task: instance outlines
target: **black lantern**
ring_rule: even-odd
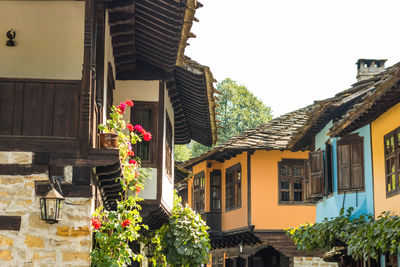
[[[41,218],[45,221],[52,224],[58,222],[61,218],[60,207],[61,209],[61,202],[65,200],[64,197],[55,190],[52,181],[51,184],[51,188],[50,190],[45,197],[41,198],[40,197]]]

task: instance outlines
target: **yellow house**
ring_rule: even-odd
[[[212,255],[211,266],[294,266],[309,266],[321,263],[330,265],[318,258],[319,254],[308,254],[298,251],[295,245],[285,234],[284,229],[291,227],[296,227],[307,222],[314,223],[316,212],[315,203],[306,200],[306,185],[308,177],[308,151],[291,151],[286,147],[297,129],[301,127],[316,106],[309,106],[284,115],[256,128],[247,131],[217,146],[207,153],[183,163],[184,167],[192,169],[194,177],[188,181],[187,192],[188,202],[191,207],[202,214],[210,228]]]

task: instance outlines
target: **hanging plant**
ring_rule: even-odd
[[[105,210],[102,206],[97,209],[92,217],[92,224],[95,234],[95,247],[91,253],[92,266],[123,266],[131,264],[132,260],[136,261],[140,261],[142,257],[140,254],[135,254],[128,244],[138,239],[140,229],[147,229],[147,226],[142,224],[142,219],[139,213],[140,208],[138,194],[143,188],[146,176],[140,173],[140,160],[137,156],[136,158],[131,146],[139,142],[151,140],[151,134],[145,130],[139,125],[126,124],[123,118],[123,115],[127,106],[133,107],[133,101],[127,100],[116,107],[112,106],[110,117],[106,125],[99,125],[99,129],[107,133],[112,133],[118,135],[118,146],[122,172],[122,176],[115,181],[121,183],[123,190],[117,203],[117,210],[109,211]],[[132,195],[127,193],[132,191]]]

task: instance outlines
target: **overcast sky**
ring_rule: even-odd
[[[201,21],[193,25],[192,30],[198,37],[194,39],[189,39],[190,46],[186,48],[186,55],[202,64],[210,66],[215,77],[219,82],[228,77],[246,86],[267,105],[271,106],[274,117],[278,116],[310,104],[315,100],[319,100],[333,96],[337,92],[347,89],[356,81],[356,61],[360,58],[388,58],[386,66],[390,66],[400,61],[400,0],[394,0],[241,0],[199,0],[205,6],[197,10],[196,17]]]

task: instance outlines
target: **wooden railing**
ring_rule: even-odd
[[[28,79],[0,78],[0,136],[23,136],[46,137],[59,137],[76,138],[78,135],[79,119],[79,99],[80,81],[74,80],[60,80]]]

